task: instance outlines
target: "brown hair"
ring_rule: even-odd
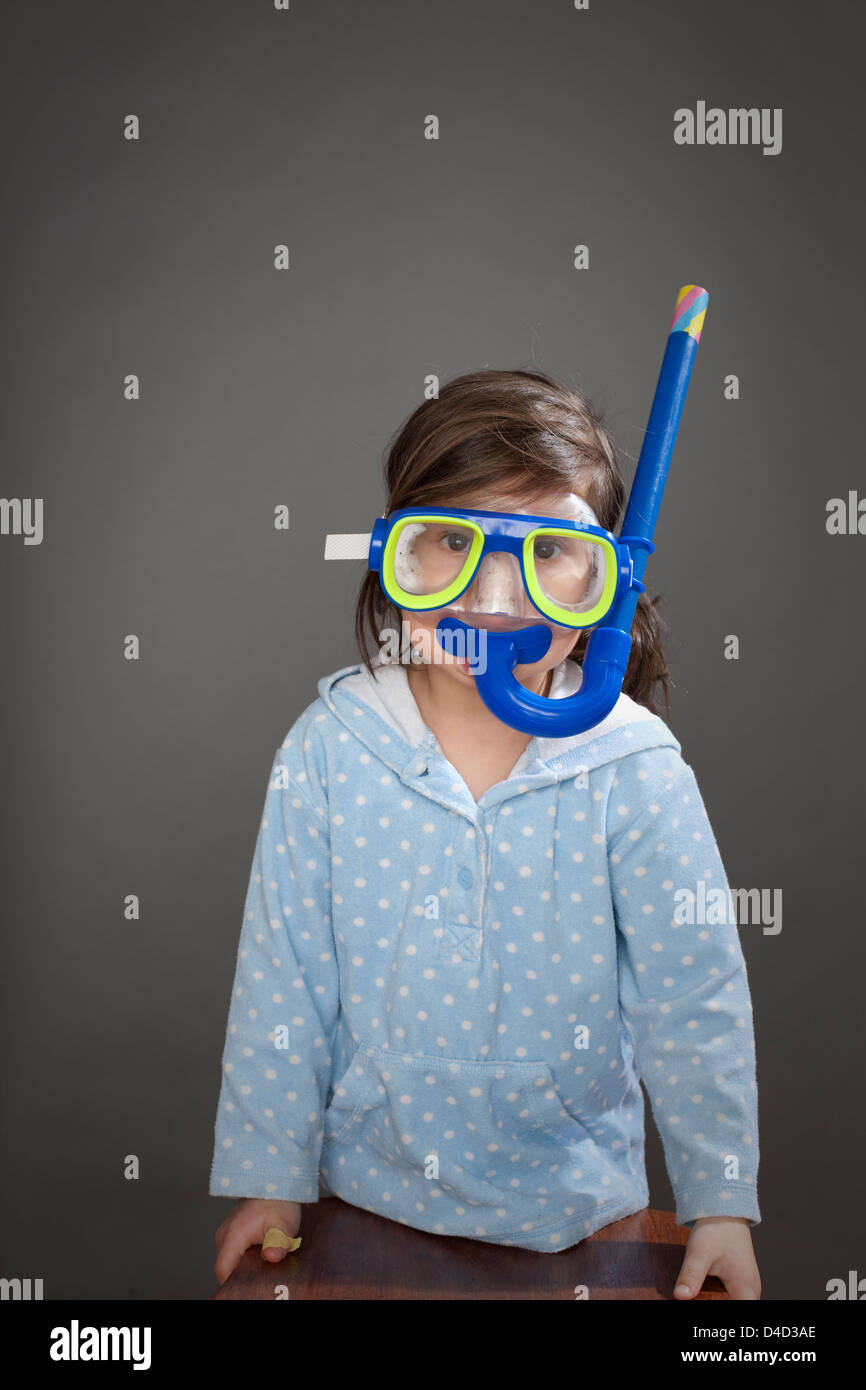
[[[577,493],[587,501],[605,529],[615,531],[626,493],[611,437],[602,425],[602,417],[576,387],[566,388],[541,372],[484,370],[455,377],[442,388],[438,397],[419,404],[393,439],[385,461],[386,515],[405,507],[457,505],[457,499],[467,494],[495,491],[518,506],[534,495],[553,490]],[[632,630],[633,645],[622,689],[636,701],[656,712],[657,688],[662,692],[665,714],[670,715],[667,663],[662,648],[663,625],[657,610],[659,599],[640,594]],[[374,674],[368,646],[386,625],[402,633],[399,611],[382,591],[377,574],[369,570],[361,585],[355,611],[355,634],[365,666]],[[580,663],[590,634],[584,629],[568,656]]]

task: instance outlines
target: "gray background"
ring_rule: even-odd
[[[824,1299],[826,1280],[864,1266],[861,844],[864,779],[862,601],[866,536],[827,536],[825,506],[864,479],[859,76],[864,27],[853,4],[596,0],[581,14],[566,1],[294,1],[288,15],[251,1],[129,4],[6,6],[2,378],[3,489],[7,497],[44,497],[44,544],[0,536],[3,654],[2,1275],[44,1277],[46,1297],[203,1299],[213,1292],[213,1232],[231,1204],[207,1195],[220,1059],[246,883],[272,755],[325,674],[356,660],[350,624],[360,565],[324,565],[324,532],[368,530],[382,505],[380,466],[385,444],[421,398],[425,374],[532,365],[583,387],[605,412],[632,475],[678,286],[693,280],[710,288],[710,305],[648,578],[666,597],[676,689],[672,725],[696,771],[733,886],[783,889],[782,934],[742,926],[757,1024],[762,1223],[754,1232],[765,1298]],[[783,148],[674,146],[673,111],[697,103],[784,108]],[[659,1142],[649,1122],[648,1161],[653,1205],[673,1207]],[[289,243],[291,271],[273,270],[272,246]],[[126,373],[141,375],[142,400],[123,401]],[[140,894],[142,921],[124,921],[123,897]],[[142,660],[123,660],[125,634],[141,636]],[[138,144],[121,138],[128,112],[143,121]],[[572,247],[590,244],[590,270],[573,270]],[[288,535],[271,525],[278,503],[292,509]],[[723,399],[723,377],[740,375],[741,400]],[[140,1156],[141,1180],[124,1181],[122,1159]],[[440,116],[439,142],[422,138],[427,113]],[[741,638],[740,661],[722,657],[727,633]]]

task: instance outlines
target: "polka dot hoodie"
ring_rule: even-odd
[[[704,1215],[739,1215],[757,1225],[758,1132],[753,1022],[745,965],[732,908],[724,925],[686,924],[677,916],[677,890],[729,886],[695,778],[668,726],[623,694],[609,718],[582,736],[531,740],[509,776],[475,800],[421,718],[402,666],[344,668],[318,682],[319,697],[296,721],[274,757],[246,900],[224,1051],[210,1193],[312,1202],[328,1194],[415,1228],[537,1250],[558,1251],[650,1203],[645,1170],[643,1078],[661,1137],[680,1225]],[[581,674],[568,660],[555,670],[552,698],[571,693]]]

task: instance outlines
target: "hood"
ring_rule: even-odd
[[[416,775],[427,754],[443,754],[433,732],[425,724],[410,689],[405,666],[398,664],[374,664],[375,678],[363,664],[351,665],[319,679],[318,696],[346,729],[402,777],[410,771]],[[663,720],[622,693],[615,707],[603,721],[588,731],[564,738],[531,738],[507,780],[519,777],[522,786],[543,785],[645,749],[665,746],[680,751],[680,744]],[[578,690],[583,676],[577,663],[567,659],[554,669],[550,698],[564,698]]]

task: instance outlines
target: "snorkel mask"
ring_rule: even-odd
[[[654,531],[709,297],[703,287],[688,285],[680,290],[620,536],[603,529],[585,503],[577,520],[454,508],[406,508],[376,520],[372,533],[326,537],[325,558],[366,558],[389,599],[399,608],[417,612],[444,610],[435,631],[442,650],[466,658],[483,702],[502,722],[531,735],[557,738],[584,732],[604,720],[619,699],[631,648],[631,630]],[[547,654],[555,628],[592,629],[583,659],[581,688],[573,695],[552,700],[526,689],[513,674],[515,665],[536,663]]]

